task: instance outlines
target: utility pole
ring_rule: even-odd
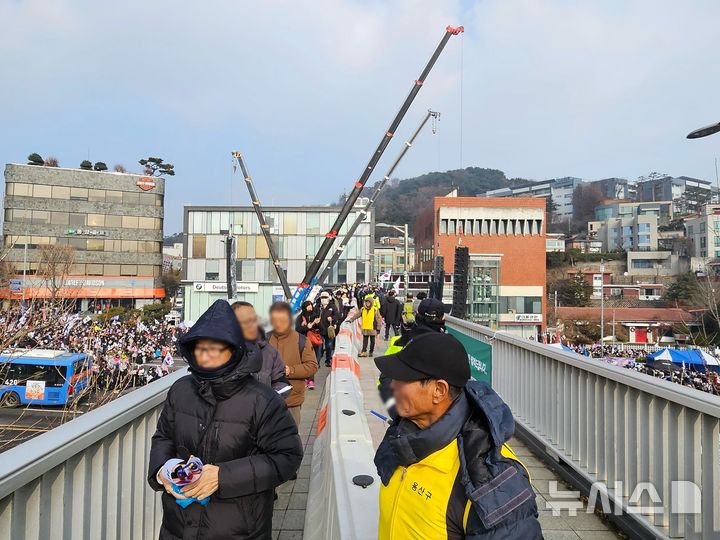
[[[601,276],[601,321],[600,325],[601,327],[600,331],[601,337],[601,355],[603,354],[604,340],[604,267],[604,262],[602,258],[601,260],[600,268]]]
[[[406,222],[404,225],[404,294],[407,299],[409,288],[409,274],[408,270],[409,266],[408,255],[408,225]]]

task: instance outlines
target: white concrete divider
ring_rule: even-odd
[[[379,481],[373,461],[374,449],[363,405],[363,397],[360,387],[357,357],[361,335],[357,324],[343,325],[336,341],[336,348],[332,364],[332,370],[327,379],[317,427],[317,435],[314,445],[307,506],[305,517],[304,540],[376,540],[379,514]]]

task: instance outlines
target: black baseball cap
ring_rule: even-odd
[[[433,318],[442,318],[445,312],[445,307],[442,301],[434,298],[424,298],[420,303],[418,307],[418,314],[428,317]]]
[[[375,358],[376,365],[383,374],[392,379],[402,381],[413,381],[425,379],[442,379],[454,386],[463,387],[470,378],[469,358],[462,344],[451,335],[439,332],[429,332],[412,338],[402,350],[394,354]]]

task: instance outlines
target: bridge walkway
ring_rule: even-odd
[[[569,516],[567,511],[563,510],[560,516],[554,516],[552,509],[548,504],[551,481],[558,481],[558,491],[575,491],[560,479],[547,465],[531,452],[529,448],[515,438],[509,442],[513,450],[528,468],[536,494],[542,529],[546,540],[616,540],[620,537],[609,524],[593,513],[587,513],[587,502],[583,501],[582,510],[578,510],[575,516]],[[370,413],[371,408],[382,412],[384,409],[377,391],[377,383],[378,371],[372,358],[358,358],[361,365],[361,375],[360,379],[367,419],[375,447],[380,443],[385,431],[385,425]],[[387,343],[380,339],[376,353],[376,357],[386,349]]]

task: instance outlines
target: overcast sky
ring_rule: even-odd
[[[109,2],[84,0],[0,0],[0,162],[23,162],[30,152],[58,156],[61,165],[74,167],[87,158],[138,170],[137,159],[153,154],[176,164],[177,176],[169,180],[166,201],[166,233],[181,230],[182,204],[249,204],[249,199],[239,174],[232,176],[230,151],[242,150],[263,204],[325,204],[347,189],[361,172],[387,126],[449,24],[464,24],[465,35],[452,38],[404,121],[372,181],[384,172],[429,106],[443,113],[437,135],[426,129],[395,174],[402,177],[469,166],[499,168],[509,176],[539,179],[572,175],[588,179],[618,176],[633,179],[652,170],[714,180],[714,158],[720,154],[720,135],[699,141],[685,140],[687,131],[720,120],[720,49],[717,38],[720,4],[717,0],[600,0],[372,1],[332,0],[179,2],[166,0]]]

